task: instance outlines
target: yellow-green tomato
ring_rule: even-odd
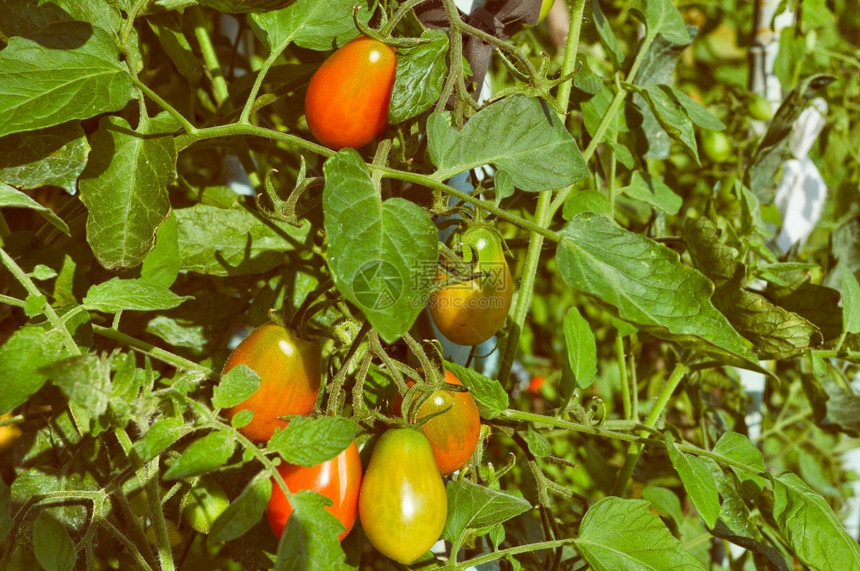
[[[229,506],[229,500],[223,488],[216,482],[208,478],[204,477],[199,479],[197,483],[190,488],[181,501],[182,514],[186,523],[200,533],[208,534],[214,522]]]
[[[429,441],[420,431],[409,428],[388,429],[381,437],[374,449],[362,483],[359,499],[359,517],[366,536],[379,552],[401,563],[409,564],[425,554],[440,537],[447,517],[447,498],[444,484],[437,468]]]
[[[474,225],[464,232],[460,240],[466,262],[475,261],[475,269],[482,277],[442,287],[431,294],[429,304],[433,318],[440,332],[447,338],[457,344],[469,346],[478,345],[496,334],[505,322],[511,304],[513,291],[513,280],[505,257],[501,239],[495,229],[482,225]],[[450,276],[439,270],[435,280],[440,283],[448,281]]]

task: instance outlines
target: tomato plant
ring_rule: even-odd
[[[380,134],[387,124],[388,109],[396,71],[396,51],[378,40],[360,36],[335,51],[314,74],[309,84],[305,100],[305,110],[308,126],[313,134],[321,143],[334,149],[362,147]]]
[[[315,466],[307,467],[283,463],[278,466],[278,471],[291,493],[306,490],[317,492],[329,498],[332,502],[326,509],[343,524],[344,529],[337,538],[341,541],[351,530],[355,522],[358,511],[359,493],[362,481],[362,466],[357,446],[354,441],[344,450],[333,458]],[[275,535],[280,537],[292,512],[292,508],[280,487],[273,481],[273,490],[266,511],[270,526]]]
[[[463,248],[464,261],[474,263],[474,271],[479,277],[442,287],[431,294],[429,303],[434,321],[443,335],[452,341],[461,345],[477,345],[493,336],[505,322],[513,295],[513,279],[510,272],[499,235],[490,227],[475,225],[463,232],[459,245]],[[440,270],[437,274],[437,283],[453,277],[451,273],[446,274]]]
[[[425,436],[419,431],[408,428],[387,430],[376,443],[362,485],[359,500],[359,514],[363,530],[374,547],[386,556],[402,563],[411,563],[426,553],[438,539],[445,524],[447,513],[447,502],[444,485],[435,463],[431,447]]]
[[[469,392],[452,391],[442,388],[434,391],[418,408],[414,415],[414,422],[420,423],[420,429],[430,443],[438,470],[443,475],[447,475],[463,467],[471,457],[478,445],[480,437],[480,418],[478,409],[473,398]],[[462,386],[460,381],[450,370],[445,370],[445,382],[452,384]],[[395,407],[398,413],[403,397],[399,397]],[[431,415],[437,415],[427,421],[421,421]],[[407,385],[412,386],[415,382],[410,380]],[[419,392],[414,399],[421,397]]]
[[[273,322],[268,322],[253,330],[231,353],[223,368],[222,375],[242,363],[255,371],[260,377],[260,388],[247,399],[225,411],[226,417],[231,418],[240,411],[249,410],[253,412],[252,420],[239,431],[254,441],[263,442],[269,440],[277,428],[284,428],[289,423],[279,417],[310,412],[316,400],[320,385],[321,349],[318,342],[303,339],[283,326]]]

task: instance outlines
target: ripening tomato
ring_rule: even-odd
[[[306,467],[283,463],[278,466],[278,471],[291,493],[306,490],[315,491],[331,499],[333,504],[325,508],[340,520],[345,529],[337,538],[341,541],[351,530],[355,522],[358,510],[359,493],[362,483],[362,467],[357,445],[354,441],[336,457],[312,467]],[[267,509],[267,516],[270,526],[277,537],[281,536],[292,511],[290,504],[280,486],[273,481],[273,489]]]
[[[407,565],[425,554],[439,538],[444,527],[447,516],[447,499],[445,487],[434,461],[431,447],[425,436],[419,431],[409,428],[387,430],[380,438],[373,451],[362,485],[359,500],[359,515],[363,529],[369,540],[380,553]]]
[[[333,53],[314,74],[309,85],[305,101],[305,110],[308,126],[314,136],[323,144],[333,149],[356,148],[363,146],[379,135],[387,124],[387,116],[396,70],[396,54],[394,49],[379,41],[360,35]]]
[[[469,262],[476,255],[475,271],[482,273],[481,277],[444,287],[432,293],[429,300],[432,315],[439,330],[447,338],[457,344],[470,346],[479,344],[493,336],[505,322],[511,302],[513,290],[512,277],[505,257],[500,238],[496,231],[488,226],[478,225],[470,227],[462,236],[461,242],[464,246],[464,259]],[[436,278],[437,282],[445,281],[447,277],[444,271],[438,271]]]
[[[446,411],[421,425],[420,429],[430,443],[437,467],[442,475],[447,475],[463,467],[471,457],[477,447],[480,437],[480,418],[477,406],[471,393],[441,389],[437,389],[420,406],[415,417],[416,422],[444,410]],[[462,386],[462,382],[449,371],[445,370],[446,382]],[[402,396],[397,401],[395,409],[399,409],[402,402]],[[409,380],[407,384],[412,386],[415,381]]]
[[[238,411],[251,410],[254,415],[250,423],[239,429],[243,435],[257,442],[269,441],[277,427],[284,428],[289,423],[279,417],[288,415],[307,414],[312,410],[319,392],[321,376],[321,346],[317,341],[305,340],[275,322],[269,322],[256,329],[237,346],[226,361],[222,375],[242,363],[256,372],[261,380],[259,388],[251,397],[224,412],[230,420]]]

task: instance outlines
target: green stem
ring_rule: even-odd
[[[159,487],[158,469],[159,457],[157,456],[146,465],[142,461],[133,447],[131,440],[124,429],[116,429],[114,433],[136,473],[145,481],[145,486],[149,503],[151,520],[155,530],[157,553],[161,571],[171,571],[175,569],[166,522],[162,507],[162,499]]]
[[[436,175],[430,176],[369,164],[368,167],[371,172],[380,171],[384,177],[414,183],[435,190],[439,190],[491,213],[504,220],[556,242],[560,241],[561,237],[558,233],[509,212],[492,204],[451,187],[435,179]],[[293,135],[249,124],[233,124],[222,126],[199,129],[195,132],[176,137],[176,148],[180,151],[197,142],[214,138],[241,135],[250,135],[277,141],[296,146],[326,157],[334,155],[334,151]]]
[[[63,343],[71,355],[80,355],[81,351],[71,334],[65,326],[62,320],[54,310],[49,303],[45,302],[42,308],[42,311],[54,328],[61,332],[63,336]],[[23,270],[5,250],[0,247],[0,261],[8,268],[11,273],[25,289],[29,295],[36,296],[41,296],[42,294],[36,286]]]
[[[194,134],[197,130],[181,113],[136,77],[132,76],[132,81],[134,85],[172,116],[176,119],[187,133]]]
[[[93,324],[93,332],[131,347],[156,359],[182,370],[199,372],[208,378],[214,378],[214,372],[210,369],[150,344],[132,337],[113,329]]]
[[[201,7],[195,5],[191,9],[191,15],[194,28],[194,33],[199,45],[205,63],[210,73],[213,86],[213,92],[218,105],[222,104],[229,96],[229,90],[220,65],[215,49],[208,32]]]
[[[616,339],[615,343],[621,383],[622,395],[624,418],[628,420],[632,418],[632,406],[631,393],[627,371],[627,366],[625,356],[624,340],[619,331],[616,335]]]
[[[399,21],[415,6],[425,1],[426,0],[408,0],[400,5],[398,9],[392,17],[380,28],[379,32],[380,36],[387,38],[391,33]]]
[[[13,297],[0,294],[0,303],[3,303],[17,307],[22,308],[26,307],[26,302]]]
[[[663,388],[654,406],[645,421],[644,426],[650,429],[655,427],[658,420],[672,396],[675,390],[689,370],[688,366],[682,363],[678,363]],[[628,450],[625,462],[618,476],[611,495],[622,496],[627,488],[627,484],[637,463],[643,447],[640,442],[632,443]],[[639,434],[644,437],[648,435],[648,431],[644,430]]]
[[[587,163],[593,155],[610,125],[614,124],[617,114],[626,98],[628,92],[620,86],[616,93],[591,140],[583,153],[584,158]],[[635,79],[636,74],[643,61],[648,48],[654,39],[647,35],[627,76],[626,81],[631,84]],[[573,188],[572,186],[564,189],[557,195],[553,201],[550,211],[552,217],[565,202]]]
[[[536,282],[545,232],[555,212],[552,208],[552,191],[544,191],[539,195],[535,213],[535,225],[540,231],[529,228],[534,234],[529,243],[521,283],[512,316],[512,323],[504,344],[498,378],[503,387],[507,384],[518,349],[521,331],[530,308]],[[584,10],[585,0],[575,0],[571,9],[571,24],[568,34],[565,56],[561,72],[562,76],[571,73],[575,68]],[[565,82],[560,88],[557,94],[557,102],[560,109],[568,109],[571,82]],[[560,241],[560,237],[554,241]]]
[[[574,539],[562,539],[550,541],[531,543],[500,550],[473,558],[459,564],[451,561],[440,569],[463,569],[471,567],[476,567],[483,564],[501,559],[509,555],[513,555],[535,551],[548,549],[552,549],[576,543]]]
[[[249,123],[249,119],[255,102],[264,80],[268,72],[277,59],[292,41],[291,35],[279,45],[273,49],[271,51],[259,70],[253,86],[245,104],[239,119],[239,123]]]

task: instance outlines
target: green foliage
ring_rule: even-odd
[[[487,44],[487,13],[468,20],[446,0],[430,20],[455,18],[442,27],[424,27],[432,3],[295,0],[0,1],[0,427],[0,568],[401,569],[371,547],[359,523],[341,544],[342,527],[317,492],[289,492],[292,515],[278,540],[264,518],[280,462],[315,467],[357,441],[366,462],[380,433],[405,423],[398,406],[442,385],[443,367],[455,375],[478,405],[482,424],[479,446],[464,469],[446,478],[445,550],[426,553],[413,567],[544,569],[856,569],[860,550],[840,519],[858,476],[842,464],[860,432],[860,396],[855,385],[860,361],[860,82],[856,45],[860,22],[848,0],[793,2],[797,22],[783,31],[769,83],[749,65],[746,50],[755,24],[752,3],[595,0],[565,2],[573,22],[567,51],[542,24]],[[391,43],[399,58],[386,131],[366,147],[335,152],[313,141],[302,110],[307,81],[330,52],[363,33]],[[220,376],[226,357],[247,331],[271,319],[323,344],[322,389],[310,414],[294,417],[266,443],[253,443],[237,431],[256,411],[222,414],[258,390],[261,375],[242,365]],[[470,224],[493,225],[503,239],[516,294],[504,327],[468,357],[434,335],[426,305],[445,259],[452,287],[505,274],[474,265],[458,239]],[[816,227],[786,252],[776,246],[786,202],[776,195],[799,119],[818,97],[827,102],[823,131],[807,153],[829,189]],[[492,51],[488,100],[471,91],[471,67],[480,51]],[[764,378],[764,393],[749,393],[749,372]]]

